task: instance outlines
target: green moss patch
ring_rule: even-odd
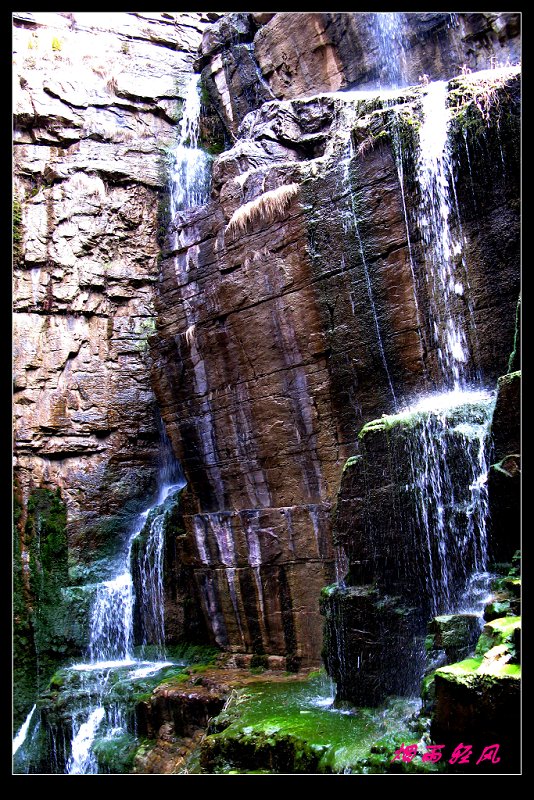
[[[225,711],[213,721],[209,731],[217,730],[203,741],[200,759],[203,771],[216,772],[266,770],[270,772],[318,772],[329,773],[352,772],[359,773],[388,771],[398,742],[415,741],[418,737],[408,725],[410,715],[415,711],[416,702],[394,697],[380,709],[357,708],[350,711],[333,708],[325,696],[322,674],[305,680],[291,683],[258,683],[239,690]],[[411,770],[419,771],[428,767],[418,759]],[[371,749],[381,742],[377,751]]]
[[[517,616],[509,616],[492,620],[486,623],[484,627],[476,648],[476,656],[482,656],[489,650],[497,645],[506,644],[512,646],[516,630],[520,630],[521,624],[521,618]]]

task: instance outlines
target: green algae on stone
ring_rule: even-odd
[[[97,759],[100,773],[115,774],[122,774],[129,773],[133,766],[134,760],[139,748],[139,743],[134,735],[126,732],[115,736],[111,735],[104,738],[96,738],[93,744],[92,749]]]
[[[474,674],[482,662],[482,657],[479,658],[469,658],[457,663],[438,668],[435,673],[438,676],[461,676]]]
[[[351,468],[361,461],[362,457],[361,455],[356,455],[358,456],[352,456],[348,458],[343,467],[342,473],[345,473],[346,470]]]
[[[484,609],[484,620],[489,621],[500,618],[511,613],[511,608],[510,601],[506,600],[501,601],[494,601],[487,604]]]
[[[435,676],[460,685],[461,684],[472,687],[479,681],[493,680],[510,677],[519,679],[521,676],[521,670],[520,665],[501,662],[497,664],[495,668],[490,670],[488,666],[488,660],[485,661],[484,657],[477,657],[468,659],[458,663],[439,668],[435,672]]]
[[[474,614],[455,614],[434,617],[429,626],[430,633],[434,634],[433,649],[444,649],[448,658],[456,660],[458,656],[465,655],[475,643],[478,637],[479,627],[479,617]]]
[[[407,409],[396,414],[384,414],[379,418],[366,423],[359,432],[358,438],[361,442],[369,434],[380,432],[388,432],[395,428],[410,430],[419,424],[434,417],[444,418],[448,423],[452,433],[457,425],[457,432],[464,436],[469,435],[478,438],[479,432],[477,426],[485,423],[488,405],[494,401],[490,397],[475,401],[461,402],[454,406],[433,410],[417,408]]]
[[[516,616],[512,617],[509,616],[491,620],[485,624],[477,644],[476,651],[476,656],[482,656],[489,650],[496,645],[507,644],[512,645],[513,643],[516,629],[520,629],[521,625],[521,617]]]
[[[28,499],[23,530],[21,530],[23,509],[19,508],[17,532],[14,541],[14,644],[16,655],[20,660],[16,666],[17,680],[14,687],[14,718],[18,721],[23,705],[28,706],[30,690],[33,690],[33,703],[38,693],[47,683],[59,664],[81,652],[82,640],[73,633],[67,607],[64,601],[63,592],[68,583],[68,552],[66,528],[67,519],[66,508],[59,490],[42,487],[33,490]],[[25,550],[28,580],[24,581],[22,567],[22,544]]]
[[[371,746],[385,735],[397,733],[413,741],[415,734],[408,729],[407,716],[415,710],[414,702],[393,698],[380,709],[357,708],[350,712],[332,709],[324,695],[323,676],[318,676],[300,683],[259,683],[238,691],[219,721],[212,721],[209,735],[202,744],[201,762],[204,770],[215,772],[231,769],[246,770],[262,768],[277,772],[285,769],[290,772],[326,772],[363,771],[367,765],[359,761],[369,758]]]

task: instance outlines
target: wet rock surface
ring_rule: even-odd
[[[285,99],[325,92],[368,87],[389,87],[395,79],[398,85],[416,85],[419,81],[449,78],[465,69],[473,72],[497,64],[516,63],[520,57],[520,16],[516,13],[400,13],[398,27],[385,20],[380,28],[376,18],[389,16],[365,12],[279,12],[272,14],[231,13],[209,27],[203,37],[198,64],[211,95],[229,130],[235,135],[246,113],[272,98]],[[394,56],[395,65],[388,61],[388,52],[402,44],[402,49]]]
[[[520,546],[520,489],[521,483],[520,412],[521,370],[499,377],[496,403],[492,423],[492,439],[493,443],[492,462],[488,478],[488,485],[491,521],[491,546],[492,556],[495,562],[511,563],[514,554]]]
[[[267,103],[244,119],[236,145],[213,161],[211,202],[176,217],[177,240],[167,243],[157,301],[158,324],[150,343],[154,364],[153,383],[166,428],[190,483],[184,505],[184,525],[195,567],[199,598],[215,642],[230,649],[294,656],[304,664],[318,660],[322,625],[318,608],[319,589],[333,576],[334,555],[329,536],[329,514],[346,457],[358,451],[357,432],[365,421],[394,410],[396,403],[439,385],[438,352],[430,330],[428,288],[424,278],[424,248],[417,228],[405,206],[418,201],[413,176],[416,141],[409,119],[417,113],[420,89],[399,92],[399,122],[379,99],[348,100],[341,95]],[[489,176],[486,198],[477,198],[478,218],[468,204],[462,230],[468,257],[470,287],[476,299],[470,312],[487,334],[473,350],[480,371],[491,384],[512,347],[517,286],[515,253],[501,250],[490,258],[479,232],[502,205],[504,215],[514,216],[512,184],[505,190],[497,170]],[[405,133],[403,191],[400,185],[394,138],[397,123]],[[500,96],[510,107],[510,126],[514,127],[516,77],[511,76]],[[488,312],[502,320],[503,329],[490,331]],[[466,134],[476,142],[487,135],[480,126]],[[507,151],[512,164],[515,152],[512,138]],[[349,163],[348,140],[352,135],[354,151]],[[469,187],[459,182],[459,199]]]

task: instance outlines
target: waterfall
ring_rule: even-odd
[[[420,190],[420,204],[415,212],[424,247],[426,266],[426,279],[428,283],[432,333],[438,354],[439,365],[445,387],[457,389],[466,387],[466,365],[470,356],[466,332],[463,322],[464,313],[463,304],[465,266],[463,262],[461,236],[453,236],[452,223],[454,207],[452,162],[448,139],[447,83],[443,81],[437,81],[429,85],[423,99],[417,171],[417,179]]]
[[[128,719],[121,703],[114,695],[115,684],[121,675],[130,680],[163,668],[172,662],[165,661],[163,582],[163,559],[165,500],[184,486],[183,482],[161,487],[155,505],[141,513],[128,542],[127,553],[117,561],[117,576],[96,586],[95,596],[90,614],[89,662],[74,664],[70,669],[78,675],[79,684],[77,688],[78,704],[72,714],[72,735],[66,771],[70,774],[89,774],[98,772],[98,764],[92,748],[97,735],[105,738],[127,733]],[[143,624],[143,644],[155,644],[159,662],[138,661],[134,655],[134,636],[133,629],[134,609],[136,602],[140,605]],[[136,541],[144,538],[144,550],[138,565],[140,576],[140,597],[136,599],[131,568]]]
[[[106,662],[128,662],[132,660],[132,618],[134,597],[132,577],[128,568],[114,579],[98,584],[94,603],[91,611],[89,652],[91,663]],[[130,543],[127,559],[128,563],[132,547]]]
[[[208,199],[209,185],[209,172],[207,168],[209,161],[209,156],[203,150],[198,147],[200,132],[199,120],[201,107],[200,92],[200,75],[193,75],[186,91],[183,108],[179,139],[172,155],[173,160],[170,183],[170,209],[171,221],[174,221],[178,212],[203,204]],[[172,246],[175,250],[177,246],[176,232],[172,238]]]
[[[26,739],[31,720],[36,709],[35,703],[32,708],[26,718],[26,719],[13,740],[13,747],[12,752],[14,756],[19,749],[24,743]]]
[[[481,614],[485,593],[475,597],[473,576],[483,577],[486,573],[487,551],[487,489],[488,463],[487,452],[489,428],[495,399],[487,392],[451,392],[424,399],[405,413],[417,415],[407,441],[412,481],[407,488],[415,499],[416,534],[412,545],[426,567],[421,592],[429,598],[431,616],[461,612]]]
[[[350,215],[363,270],[376,336],[376,351],[387,378],[396,413],[368,424],[368,431],[380,431],[389,456],[378,468],[364,460],[382,457],[379,447],[371,441],[367,452],[365,428],[361,433],[363,455],[353,469],[362,471],[355,484],[365,509],[358,512],[354,540],[349,539],[349,570],[336,567],[336,584],[324,595],[326,666],[337,685],[336,702],[377,703],[390,694],[417,694],[426,665],[425,630],[432,618],[445,615],[465,615],[467,628],[474,632],[483,625],[483,612],[489,596],[488,549],[488,482],[490,429],[496,395],[483,384],[473,358],[477,337],[449,134],[450,116],[446,81],[437,81],[422,88],[420,136],[413,156],[416,202],[405,188],[405,162],[395,108],[396,94],[373,92],[392,112],[391,139],[400,190],[401,210],[406,231],[407,255],[412,280],[414,304],[420,330],[426,322],[435,359],[424,366],[427,377],[433,376],[436,392],[407,400],[395,397],[381,334],[380,317],[373,295],[372,275],[366,259],[364,235],[358,204],[351,189],[349,170],[358,164],[352,142],[352,131],[357,128],[359,103],[368,99],[369,92],[343,92],[347,105],[343,110],[344,183],[349,187]],[[403,83],[399,65],[390,58],[382,70],[394,75],[388,85]],[[398,22],[381,15],[381,42],[386,43],[388,26]],[[344,519],[341,529],[347,537],[349,521]],[[406,666],[395,672],[398,661]],[[388,474],[387,486],[379,483]]]
[[[167,499],[181,490],[186,483],[174,457],[162,420],[158,417],[160,444],[160,464],[158,476],[158,494],[152,506],[140,513],[112,569],[113,577],[95,585],[89,620],[88,661],[69,666],[67,680],[73,691],[69,703],[70,724],[47,721],[45,734],[51,770],[71,774],[93,774],[99,771],[95,742],[107,742],[127,735],[133,723],[125,701],[129,695],[125,688],[134,681],[154,674],[173,663],[166,660],[165,643],[165,605],[164,586],[165,520],[169,507]],[[169,190],[171,215],[174,222],[178,214],[206,200],[208,191],[208,157],[198,146],[200,105],[199,76],[193,76],[186,91],[178,141],[173,153]],[[15,753],[26,737],[33,710],[12,745]],[[139,644],[142,657],[149,651],[158,661],[145,661],[138,658],[135,644]],[[171,235],[171,246],[178,247],[178,235]]]
[[[72,741],[72,752],[67,765],[67,774],[88,774],[97,772],[97,764],[95,756],[91,751],[91,746],[95,737],[95,734],[105,714],[104,708],[99,706],[95,710],[91,712],[87,721],[80,726]]]
[[[403,27],[403,14],[396,12],[381,12],[374,14],[375,34],[376,43],[378,47],[380,72],[379,86],[390,89],[406,85],[406,64]]]

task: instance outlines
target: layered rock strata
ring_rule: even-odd
[[[157,332],[150,340],[154,361],[153,382],[166,428],[189,482],[184,501],[184,522],[202,607],[215,642],[230,649],[290,655],[292,663],[311,663],[319,657],[322,624],[318,606],[319,589],[334,575],[334,554],[329,533],[331,506],[346,457],[357,451],[357,432],[364,422],[439,384],[437,349],[430,328],[424,245],[412,211],[419,199],[415,171],[421,93],[417,88],[399,92],[395,99],[341,94],[267,103],[244,119],[236,144],[213,162],[211,202],[177,217],[177,247],[168,247],[162,263]],[[491,386],[507,360],[514,336],[514,313],[518,290],[517,229],[518,222],[517,79],[512,70],[503,84],[493,86],[492,112],[482,116],[475,99],[486,84],[451,82],[449,102],[455,109],[451,138],[458,173],[456,235],[462,239],[470,289],[464,312],[480,335],[472,340],[472,370]],[[481,179],[471,181],[467,160]]]
[[[155,493],[161,453],[156,405],[150,382],[147,337],[155,329],[154,293],[159,273],[160,214],[166,192],[169,154],[176,141],[184,94],[192,72],[192,63],[207,20],[206,15],[157,13],[65,14],[14,13],[14,187],[13,220],[14,268],[14,385],[15,478],[20,512],[17,517],[16,568],[21,570],[20,601],[30,615],[36,602],[30,540],[41,523],[28,525],[28,500],[43,487],[60,492],[67,511],[68,575],[62,583],[81,584],[109,577],[117,552],[131,528],[132,519]],[[77,611],[72,608],[71,627],[77,625]]]
[[[158,461],[159,437],[147,361],[147,335],[154,330],[153,292],[158,278],[158,203],[166,185],[166,152],[175,143],[182,97],[204,24],[198,15],[121,14],[113,15],[15,14],[14,195],[19,210],[15,259],[14,324],[16,472],[24,495],[40,482],[61,487],[69,510],[69,543],[80,559],[90,554],[92,538],[112,535],[104,526],[123,528],[137,501],[153,492]]]

